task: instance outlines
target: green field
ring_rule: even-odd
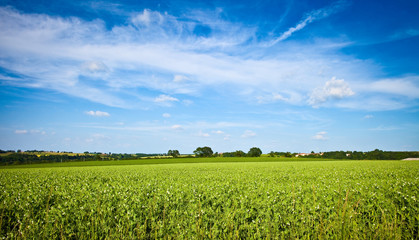
[[[211,162],[207,159],[197,163],[181,163],[151,164],[144,162],[130,162],[137,165],[89,166],[70,167],[77,163],[57,164],[40,164],[44,168],[36,168],[0,169],[0,237],[31,239],[134,239],[165,238],[198,239],[282,239],[298,238],[315,239],[323,238],[342,239],[417,239],[419,227],[419,161],[301,161],[279,162],[250,162]]]
[[[110,160],[100,161],[80,161],[68,162],[58,163],[60,162],[52,163],[44,163],[22,164],[16,164],[0,166],[0,169],[21,168],[44,168],[67,167],[77,167],[96,166],[137,165],[163,164],[194,163],[207,163],[240,162],[291,162],[328,161],[344,161],[342,160],[327,159],[315,158],[297,158],[263,157],[230,157],[222,158],[224,157],[210,158],[189,158],[185,157],[175,158],[157,158],[149,157],[151,158],[146,158],[130,160],[116,160],[108,161]]]

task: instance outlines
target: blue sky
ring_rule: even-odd
[[[22,1],[0,0],[0,149],[45,150],[82,152],[86,151],[144,153],[163,153],[170,149],[177,149],[182,153],[190,153],[199,146],[209,146],[216,152],[244,150],[257,146],[264,152],[275,151],[299,152],[345,150],[371,151],[377,148],[385,150],[419,150],[419,1],[399,1],[191,1],[185,0],[163,1]]]

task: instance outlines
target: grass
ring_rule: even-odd
[[[217,163],[240,162],[299,162],[322,161],[344,161],[342,160],[331,159],[311,158],[290,158],[268,157],[231,157],[203,158],[146,158],[131,160],[124,160],[102,161],[84,161],[48,163],[23,164],[21,165],[12,165],[0,166],[0,169],[27,168],[44,168],[67,167],[76,167],[99,166],[110,166],[133,165],[167,164],[192,163]]]
[[[417,200],[419,189],[419,163],[402,161],[304,161],[283,162],[242,162],[216,163],[212,162],[167,164],[102,166],[78,167],[0,169],[0,237],[16,239],[50,238],[71,239],[148,239],[152,238],[221,239],[297,238],[370,239],[417,239],[419,224],[419,204]]]

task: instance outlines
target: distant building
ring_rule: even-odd
[[[300,153],[295,155],[296,157],[305,156],[311,155],[311,153]]]

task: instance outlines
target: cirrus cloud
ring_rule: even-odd
[[[255,137],[257,134],[254,132],[250,130],[246,130],[241,136],[242,138],[246,138]]]
[[[190,105],[190,100],[182,101],[169,95],[177,94],[206,97],[205,92],[209,90],[221,98],[233,98],[267,104],[278,102],[294,105],[309,105],[316,107],[331,99],[340,99],[354,94],[347,81],[340,80],[328,81],[324,87],[316,88],[322,84],[325,78],[341,76],[347,79],[358,79],[361,75],[367,83],[375,82],[371,88],[357,89],[357,93],[374,94],[376,92],[389,92],[385,82],[372,78],[377,68],[371,62],[363,61],[342,54],[338,50],[351,43],[341,39],[329,40],[322,39],[311,42],[283,41],[315,20],[320,20],[338,12],[349,4],[345,1],[338,1],[326,7],[304,13],[302,20],[279,36],[255,39],[258,29],[244,24],[226,21],[219,12],[193,11],[181,17],[147,9],[129,15],[124,23],[107,28],[103,19],[89,21],[76,17],[67,18],[43,14],[33,14],[21,12],[9,7],[0,7],[0,48],[1,56],[0,67],[16,74],[15,76],[0,73],[0,81],[7,85],[21,87],[51,89],[58,92],[109,106],[125,108],[139,108],[156,103],[165,106],[171,106],[175,101]],[[412,81],[407,81],[395,84],[406,90],[404,96],[417,99],[418,95],[407,88]],[[193,30],[202,25],[208,26],[212,33],[204,36],[194,34]],[[141,93],[144,88],[162,94],[155,98],[145,97]],[[333,105],[333,107],[363,107],[362,101],[356,101],[349,105]],[[416,103],[409,102],[395,107],[402,108]],[[235,90],[226,92],[226,87]],[[315,89],[311,94],[308,89]],[[304,100],[309,94],[309,101]]]
[[[87,111],[84,113],[91,116],[100,117],[108,117],[111,115],[107,112],[97,111],[95,111],[89,110],[91,111]]]
[[[323,141],[328,140],[328,137],[326,136],[327,132],[326,132],[322,131],[324,132],[319,132],[311,138],[314,140],[319,140]]]
[[[182,125],[177,124],[172,126],[171,125],[171,129],[179,131],[184,130],[184,127],[183,129]]]
[[[28,130],[15,130],[15,133],[18,134],[27,134],[28,132]]]
[[[172,102],[178,102],[179,100],[179,99],[172,97],[171,96],[162,94],[162,95],[159,96],[154,99],[154,103],[155,102],[161,105],[166,106],[171,106],[172,104]]]

